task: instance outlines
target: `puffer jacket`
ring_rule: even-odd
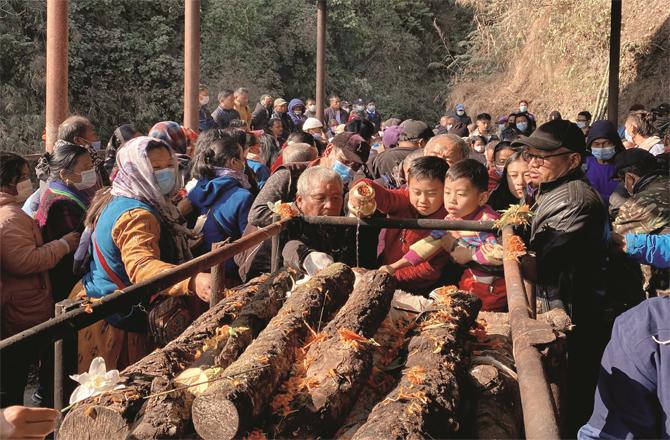
[[[536,201],[536,208],[531,227],[530,250],[536,252],[538,273],[536,286],[537,296],[546,310],[563,306],[572,316],[575,323],[582,317],[588,320],[588,314],[598,308],[598,298],[602,299],[603,293],[604,270],[607,246],[608,231],[606,210],[598,194],[589,184],[581,170],[576,170],[554,181],[541,184]]]
[[[0,299],[1,323],[0,338],[4,339],[47,320],[51,317],[54,309],[48,273],[69,251],[62,242],[56,241],[44,244],[37,222],[25,213],[12,195],[0,191]]]

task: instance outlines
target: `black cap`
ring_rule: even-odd
[[[645,150],[640,148],[633,148],[621,152],[616,155],[614,161],[617,174],[622,169],[637,165],[642,165],[642,169],[651,171],[657,167],[657,163],[655,158],[652,154]]]
[[[364,105],[365,103],[363,99],[362,98],[358,98],[353,101],[353,105]]]
[[[586,150],[585,136],[581,129],[575,124],[567,120],[557,119],[546,123],[540,126],[529,136],[522,136],[513,142],[512,146],[516,147],[521,146],[533,147],[542,150],[554,150],[563,147],[576,153],[585,154]]]

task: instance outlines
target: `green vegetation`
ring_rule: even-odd
[[[95,123],[104,144],[116,126],[132,121],[143,131],[159,120],[182,120],[183,68],[183,0],[70,0],[69,92],[71,112],[87,116]],[[452,54],[460,41],[468,32],[472,16],[453,1],[431,0],[329,0],[327,71],[327,93],[337,93],[348,99],[374,97],[383,116],[420,117],[432,123],[442,111],[445,89],[452,71],[439,67],[439,62]],[[314,97],[316,6],[314,0],[202,0],[201,80],[210,87],[212,111],[220,88],[245,86],[251,90],[251,106],[262,93],[269,92],[289,99]],[[25,153],[39,151],[44,121],[46,4],[44,0],[0,0],[0,148]],[[449,26],[450,31],[438,34],[439,26]]]

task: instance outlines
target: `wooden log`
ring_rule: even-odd
[[[273,392],[286,377],[296,356],[296,352],[302,346],[309,331],[308,326],[315,327],[323,318],[327,318],[345,302],[353,287],[354,275],[350,267],[337,263],[323,270],[306,283],[296,288],[278,313],[238,359],[223,372],[224,376],[237,375],[234,379],[217,382],[195,400],[192,407],[192,417],[196,432],[204,439],[231,439],[243,433],[264,410]]]
[[[474,337],[469,373],[470,383],[468,414],[465,429],[469,437],[482,439],[487,438],[514,439],[523,437],[523,423],[519,391],[513,356],[509,317],[507,313],[479,312],[477,327],[471,331]]]
[[[177,338],[161,349],[156,350],[138,362],[126,368],[120,375],[125,378],[126,389],[103,394],[78,403],[66,416],[59,430],[58,437],[64,439],[80,439],[82,432],[87,432],[91,438],[124,439],[129,435],[137,415],[151,391],[153,381],[157,378],[172,378],[197,359],[205,341],[216,335],[216,329],[232,322],[246,304],[250,303],[264,283],[275,281],[278,277],[290,284],[290,275],[284,272],[273,276],[263,275],[254,279],[243,285],[229,290],[227,297],[197,319]],[[160,383],[155,383],[156,389],[161,389]]]
[[[411,339],[408,347],[409,353],[400,381],[394,390],[381,402],[374,407],[367,420],[354,434],[353,439],[403,439],[444,438],[459,430],[457,411],[460,395],[459,376],[466,372],[468,359],[464,345],[482,302],[475,296],[465,292],[456,291],[443,294],[439,303],[445,307],[437,312],[428,313],[417,334]]]
[[[394,279],[386,273],[373,271],[365,274],[355,287],[348,301],[318,336],[310,346],[305,357],[305,365],[299,367],[307,368],[303,378],[305,386],[292,396],[290,406],[296,409],[288,414],[278,414],[281,418],[273,429],[275,437],[282,435],[291,435],[299,438],[313,435],[331,437],[337,428],[339,423],[352,407],[369,376],[372,368],[372,354],[375,347],[369,339],[373,336],[388,313],[395,288]],[[288,380],[301,379],[292,377]]]
[[[277,313],[283,304],[292,284],[291,276],[286,272],[280,272],[278,276],[272,277],[261,285],[251,301],[242,308],[238,316],[231,322],[221,343],[212,346],[190,365],[190,367],[221,366],[218,362],[223,362],[225,367],[234,361]],[[159,395],[151,398],[145,403],[131,434],[137,439],[182,438],[190,426],[190,414],[194,396],[186,389],[185,391]],[[154,381],[151,392],[153,394],[165,392],[175,387],[168,380]]]

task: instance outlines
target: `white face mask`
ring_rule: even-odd
[[[316,110],[316,105],[312,105],[314,104],[307,106],[309,112],[312,113],[314,113]]]
[[[485,148],[485,145],[475,144],[474,146],[474,150],[479,153],[480,153],[484,152]]]
[[[90,169],[80,173],[81,178],[81,182],[72,184],[79,190],[85,190],[90,188],[94,186],[97,182],[97,175],[95,169]]]
[[[520,105],[519,110],[523,113],[527,112],[528,109],[527,105]]]
[[[199,102],[201,106],[206,105],[209,103],[209,96],[203,96],[205,97],[200,97]]]
[[[33,188],[30,179],[27,179],[20,182],[15,186],[18,194],[14,197],[18,203],[22,203],[30,197],[33,192]]]

